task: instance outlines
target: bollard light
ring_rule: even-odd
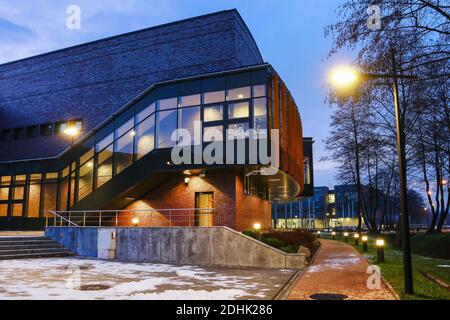
[[[368,236],[364,235],[365,236],[362,236],[363,247],[363,251],[366,252],[368,251]]]
[[[254,223],[253,227],[255,231],[256,230],[257,231],[261,229],[261,224],[259,223]]]
[[[336,238],[336,232],[333,231],[332,234],[332,239],[335,240]]]
[[[319,239],[321,236],[321,232],[319,231],[317,231],[317,235]]]
[[[139,225],[139,219],[137,218],[133,218],[132,221],[131,220],[133,226],[136,227]]]
[[[358,246],[359,244],[359,239],[360,235],[357,233],[355,234],[354,235],[355,245]]]
[[[376,240],[377,252],[377,257],[378,263],[380,263],[384,262],[384,253],[385,241],[382,239],[378,239]]]
[[[348,232],[344,232],[344,238],[345,242],[348,242],[348,238],[349,234]]]

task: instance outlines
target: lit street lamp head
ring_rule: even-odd
[[[359,76],[358,72],[350,67],[339,67],[334,69],[331,73],[331,82],[335,87],[342,88],[349,88],[355,85],[358,81],[360,77]]]
[[[78,135],[79,133],[79,129],[73,126],[72,126],[70,127],[69,127],[64,130],[64,134],[68,135],[66,136],[74,137]]]

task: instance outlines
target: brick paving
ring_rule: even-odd
[[[382,280],[379,289],[370,290],[367,285],[367,281],[370,275],[366,272],[369,264],[365,258],[350,245],[341,242],[328,240],[321,240],[322,246],[316,258],[311,265],[300,278],[291,292],[288,298],[290,300],[311,300],[311,296],[318,293],[325,294],[324,293],[346,295],[348,300],[393,300],[397,299]]]

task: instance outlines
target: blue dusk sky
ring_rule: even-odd
[[[312,136],[315,140],[315,186],[330,186],[336,185],[334,163],[318,160],[324,156],[323,140],[328,135],[330,107],[325,104],[327,71],[336,64],[351,63],[354,55],[349,52],[343,52],[328,61],[326,57],[331,44],[329,39],[324,39],[324,27],[336,21],[336,9],[341,0],[247,0],[243,1],[227,0],[77,0],[66,1],[42,0],[37,1],[11,0],[0,0],[0,63],[6,62],[106,37],[178,20],[222,10],[236,8],[245,20],[261,50],[264,59],[273,65],[290,89],[299,107],[303,124],[304,136]],[[69,30],[66,26],[67,15],[66,10],[69,5],[78,5],[81,10],[81,30]]]

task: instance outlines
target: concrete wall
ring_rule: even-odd
[[[117,247],[116,256],[118,260],[167,263],[178,264],[207,265],[234,267],[247,267],[285,269],[303,269],[306,263],[305,256],[300,254],[287,254],[226,227],[198,228],[180,227],[178,228],[110,228],[116,231]],[[66,228],[52,227],[46,229],[46,234],[81,256],[92,256],[93,250],[85,250],[93,244],[97,244],[97,238],[98,228]],[[79,237],[82,233],[86,237],[91,238],[80,241]]]
[[[47,227],[45,231],[45,236],[49,237],[65,246],[66,248],[80,256],[91,257],[98,257],[98,228],[84,228],[62,227]]]

